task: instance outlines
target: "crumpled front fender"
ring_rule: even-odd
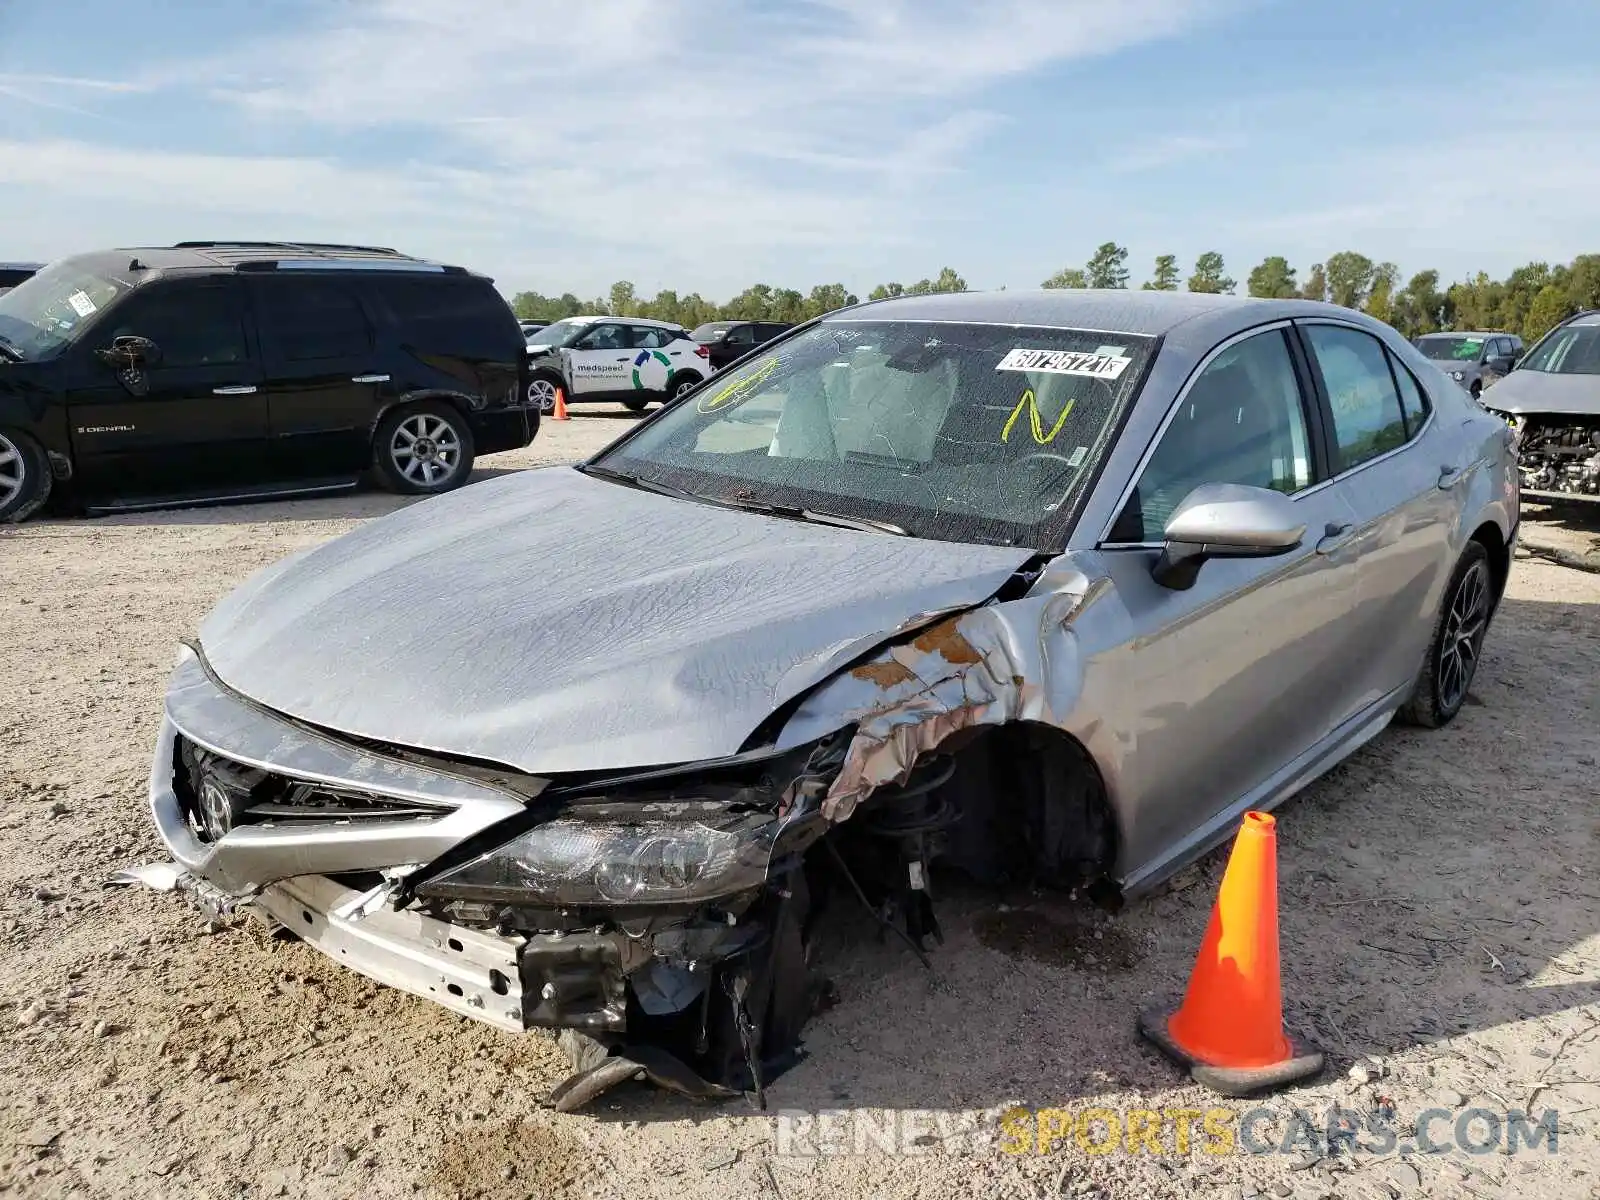
[[[778,738],[779,749],[799,745],[851,724],[856,728],[843,766],[822,801],[821,812],[830,821],[843,821],[876,787],[907,782],[917,762],[962,730],[1026,721],[1067,729],[1083,686],[1079,647],[1072,626],[1078,615],[1107,584],[1069,566],[1047,572],[1024,599],[979,607],[927,626],[905,641],[897,642],[817,688],[797,709]]]

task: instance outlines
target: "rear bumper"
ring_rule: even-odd
[[[481,455],[497,453],[525,447],[533,441],[538,429],[539,415],[537,408],[520,407],[512,409],[497,409],[472,414],[470,420],[477,454]]]

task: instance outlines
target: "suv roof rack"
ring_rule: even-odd
[[[239,240],[201,240],[176,242],[174,249],[284,249],[302,252],[339,252],[389,256],[407,258],[394,248],[335,243]]]
[[[470,273],[464,267],[439,264],[404,254],[392,248],[337,243],[273,241],[184,241],[171,248],[197,251],[220,265],[248,272],[275,272],[281,270],[380,270],[459,275]]]

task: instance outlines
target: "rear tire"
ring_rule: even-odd
[[[1403,723],[1430,729],[1441,728],[1456,717],[1470,692],[1493,607],[1494,586],[1488,553],[1481,543],[1469,540],[1446,587],[1430,644],[1411,699],[1397,713]]]
[[[457,488],[469,476],[475,457],[475,446],[471,430],[462,414],[451,405],[438,401],[426,401],[401,407],[385,415],[379,425],[374,443],[374,460],[379,476],[388,489],[403,494],[422,495],[437,494]]]
[[[22,432],[0,428],[0,523],[20,523],[38,511],[48,501],[53,485],[53,478],[47,454],[37,441]]]
[[[669,383],[666,403],[671,403],[703,381],[703,377],[693,371],[685,371],[672,379]]]

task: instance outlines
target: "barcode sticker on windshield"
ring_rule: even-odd
[[[70,294],[67,301],[80,318],[86,318],[97,310],[94,301],[82,290]]]
[[[1016,348],[1009,351],[997,365],[996,370],[1005,371],[1038,372],[1112,379],[1119,377],[1129,364],[1130,358],[1115,355]]]

